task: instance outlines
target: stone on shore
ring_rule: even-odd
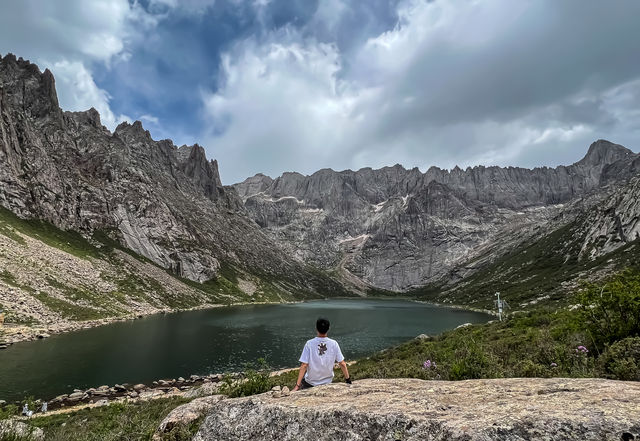
[[[216,383],[204,383],[201,387],[192,388],[182,394],[186,398],[195,398],[213,395],[218,393],[219,389],[219,385]]]
[[[81,400],[84,396],[85,394],[82,392],[74,392],[68,396],[67,399],[67,400],[72,401],[77,401]]]
[[[365,440],[442,441],[446,440],[503,441],[535,440],[561,441],[620,440],[623,433],[640,434],[640,383],[593,379],[527,379],[472,380],[453,382],[406,379],[383,380],[373,379],[357,381],[350,385],[338,383],[293,393],[289,397],[276,399],[271,392],[255,396],[221,401],[212,406],[194,441],[230,439],[263,441],[268,440],[281,441],[305,439],[324,440]]]

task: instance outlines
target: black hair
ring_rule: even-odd
[[[325,318],[318,318],[317,322],[316,323],[316,327],[317,331],[321,334],[325,334],[329,331],[330,324],[329,320]]]

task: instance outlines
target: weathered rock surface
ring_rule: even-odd
[[[477,167],[447,171],[432,167],[423,174],[416,168],[407,170],[400,166],[337,172],[325,168],[307,177],[297,173],[286,173],[274,180],[263,175],[257,175],[233,186],[244,200],[246,209],[255,221],[276,240],[285,244],[294,256],[328,269],[337,269],[348,280],[355,278],[375,287],[401,290],[434,282],[446,276],[476,256],[478,247],[494,242],[519,240],[523,234],[511,234],[515,231],[528,235],[533,228],[544,225],[563,211],[565,203],[584,197],[608,184],[622,182],[640,171],[640,156],[621,146],[600,139],[591,145],[585,157],[573,165],[554,168]],[[630,211],[629,215],[632,219],[639,211]]]
[[[162,439],[162,435],[174,431],[178,428],[187,426],[200,418],[213,408],[215,404],[226,398],[224,395],[214,395],[195,399],[187,404],[178,407],[169,413],[160,424],[152,439]]]
[[[334,384],[294,393],[288,397],[272,398],[271,393],[245,398],[220,401],[213,406],[194,439],[199,441],[210,440],[298,440],[302,439],[325,440],[479,440],[559,440],[619,440],[624,432],[636,435],[640,433],[640,383],[594,379],[532,379],[473,380],[457,382],[426,381],[411,379],[379,380],[360,380],[351,385]]]
[[[580,253],[583,257],[592,259],[605,254],[633,241],[640,239],[640,176],[632,179],[625,185],[616,187],[612,190],[603,194],[599,199],[598,203],[588,204],[589,208],[580,217],[581,226],[584,236]]]

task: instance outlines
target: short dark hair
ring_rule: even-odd
[[[329,331],[330,324],[329,320],[325,318],[318,318],[316,323],[316,327],[317,331],[321,334],[325,334]]]

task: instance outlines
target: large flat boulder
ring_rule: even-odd
[[[353,385],[334,384],[294,393],[287,397],[273,398],[270,393],[244,398],[220,401],[212,406],[194,440],[356,440],[510,440],[619,440],[626,431],[636,437],[640,432],[640,383],[593,379],[503,379],[450,382],[407,379],[369,380],[355,381]]]

